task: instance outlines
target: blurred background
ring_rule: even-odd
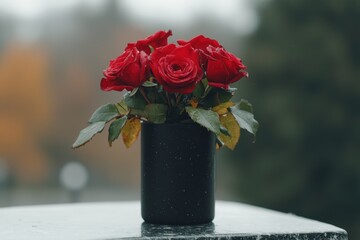
[[[57,1],[35,0],[2,0],[0,4],[0,206],[58,203],[77,201],[111,201],[140,199],[140,146],[139,141],[127,151],[121,141],[114,142],[112,149],[108,147],[106,134],[98,135],[86,146],[75,151],[70,147],[94,110],[105,103],[119,101],[121,94],[117,92],[102,92],[99,88],[102,70],[106,68],[109,60],[121,54],[127,43],[141,39],[161,29],[172,29],[174,34],[170,40],[189,39],[198,34],[203,34],[220,41],[226,49],[241,57],[247,67],[251,77],[237,83],[237,98],[247,98],[255,107],[255,116],[261,125],[255,144],[250,135],[243,130],[240,143],[234,151],[223,149],[217,155],[217,199],[238,201],[291,213],[337,225],[347,230],[351,239],[360,239],[360,2],[356,0],[339,1],[335,0],[226,0],[222,1],[204,0],[193,1],[137,0],[109,1],[93,0],[67,0]]]

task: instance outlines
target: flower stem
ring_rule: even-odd
[[[180,102],[182,95],[183,94],[177,94],[176,97],[176,105],[178,106]]]
[[[162,93],[159,94],[164,102],[164,104],[165,102],[168,106],[169,104],[164,94]]]
[[[171,107],[171,102],[170,97],[168,92],[166,92],[166,95],[169,107]]]
[[[139,90],[144,98],[148,104],[152,104],[151,103],[147,96],[146,95],[146,94],[143,88],[141,87],[139,87]]]

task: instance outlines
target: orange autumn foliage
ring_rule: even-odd
[[[49,92],[46,84],[48,76],[47,59],[44,53],[35,48],[29,48],[14,46],[7,49],[0,57],[0,157],[3,158],[11,169],[14,176],[18,183],[37,183],[43,181],[46,177],[48,171],[47,157],[41,147],[40,141],[48,126],[51,108]]]

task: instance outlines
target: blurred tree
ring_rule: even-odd
[[[256,144],[252,144],[249,136],[242,131],[242,140],[229,162],[226,171],[233,171],[232,175],[228,175],[224,181],[232,184],[239,194],[239,200],[332,223],[348,230],[351,239],[360,239],[360,116],[360,33],[359,29],[360,17],[360,2],[356,0],[339,1],[335,0],[312,1],[308,0],[278,0],[268,2],[260,7],[261,22],[257,32],[248,40],[248,52],[244,59],[245,63],[249,68],[250,80],[241,82],[240,92],[255,105],[255,114],[261,125]]]
[[[18,184],[27,184],[41,183],[47,178],[48,170],[48,157],[41,145],[42,138],[46,133],[51,112],[51,97],[46,83],[48,78],[47,59],[43,51],[36,47],[22,47],[15,45],[9,47],[5,53],[0,58],[0,154],[7,162]]]

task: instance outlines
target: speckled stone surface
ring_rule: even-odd
[[[108,203],[87,203],[6,208],[0,209],[0,240],[105,240],[130,239],[234,239],[244,240],[246,239],[257,240],[344,240],[348,239],[345,231],[335,226],[295,216],[239,203],[227,202],[217,202],[215,220],[209,224],[193,226],[177,226],[155,225],[144,223],[140,216],[140,202],[112,202]]]

